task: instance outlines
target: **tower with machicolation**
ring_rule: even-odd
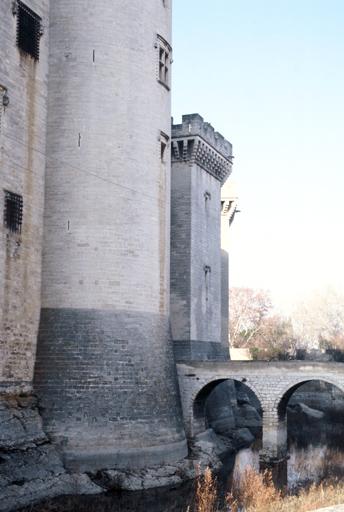
[[[223,334],[221,305],[229,291],[221,288],[222,274],[227,272],[226,268],[221,268],[221,187],[229,176],[232,169],[232,145],[198,114],[183,115],[181,124],[172,125],[171,244],[171,318],[172,334],[177,361],[202,361],[227,360],[229,357],[227,325],[227,340]]]

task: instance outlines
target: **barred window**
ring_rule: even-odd
[[[28,54],[36,60],[39,60],[39,46],[41,34],[41,18],[23,3],[19,0],[17,0],[16,6],[17,22],[17,46],[24,52]]]
[[[5,190],[4,211],[4,224],[6,228],[12,232],[19,233],[21,232],[22,223],[23,215],[23,200],[22,196]]]
[[[158,74],[158,81],[168,89],[170,88],[170,70],[172,49],[165,39],[158,35],[158,44],[159,60],[158,67],[159,65]]]

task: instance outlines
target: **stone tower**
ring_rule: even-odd
[[[229,356],[228,343],[221,343],[221,311],[222,293],[228,294],[228,289],[221,291],[221,187],[230,174],[232,166],[232,145],[198,114],[183,115],[182,124],[172,125],[172,179],[171,262],[171,317],[172,333],[177,360],[226,360]]]
[[[154,465],[182,459],[187,453],[180,408],[172,348],[169,333],[170,120],[171,0],[53,0],[50,6],[50,54],[46,173],[41,318],[35,374],[35,387],[41,399],[45,430],[63,446],[66,465],[73,469],[84,470],[109,467],[127,468]]]

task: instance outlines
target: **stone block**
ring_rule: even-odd
[[[48,439],[42,429],[42,423],[41,418],[38,412],[34,407],[35,401],[30,397],[22,397],[17,400],[13,399],[0,402],[0,450],[24,449],[38,443],[43,443]]]

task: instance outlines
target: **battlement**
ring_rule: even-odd
[[[232,158],[232,145],[229,141],[225,139],[223,135],[216,131],[210,123],[204,121],[204,119],[200,114],[197,113],[193,114],[182,115],[182,124],[173,124],[173,118],[172,121],[172,138],[199,136],[217,151],[223,158],[231,160]]]
[[[195,164],[199,166],[223,184],[231,173],[232,169],[232,145],[220,133],[216,132],[210,123],[204,122],[204,119],[198,114],[182,115],[182,124],[174,125],[172,120],[172,153],[171,151],[172,162],[188,162],[191,166]]]

